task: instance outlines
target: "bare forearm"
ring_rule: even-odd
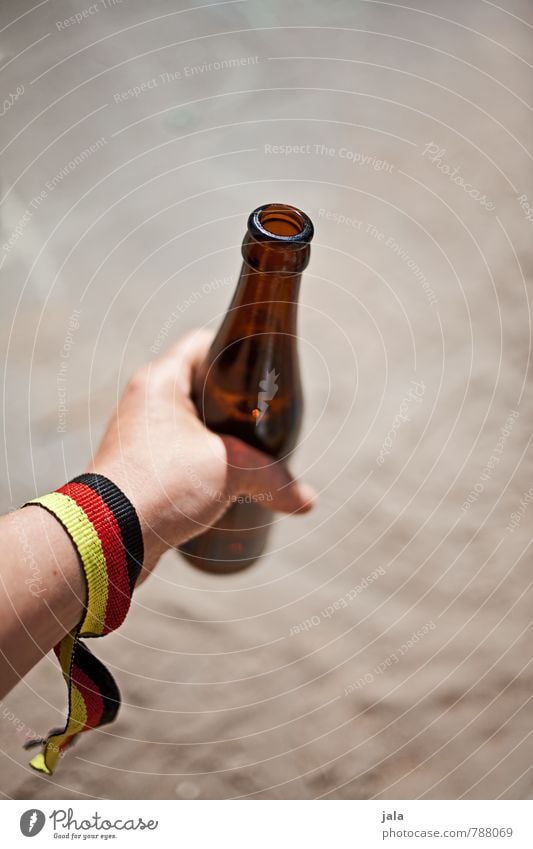
[[[80,622],[85,602],[85,582],[78,556],[66,532],[55,518],[39,506],[30,506],[0,518],[0,538],[2,546],[2,565],[0,569],[0,619],[1,623],[0,664],[0,696],[4,694],[68,632]]]

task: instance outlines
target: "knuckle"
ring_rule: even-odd
[[[149,369],[147,366],[143,366],[134,373],[130,379],[127,386],[127,391],[134,393],[144,392],[147,386],[148,382]]]

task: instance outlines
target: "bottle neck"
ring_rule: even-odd
[[[251,308],[255,305],[261,309],[256,314],[253,309],[250,313],[250,318],[255,314],[264,322],[267,313],[274,313],[279,311],[296,313],[302,274],[302,272],[286,272],[259,270],[249,265],[245,259],[242,266],[237,286],[230,309],[234,309],[246,306]]]
[[[313,225],[309,218],[297,208],[279,204],[268,204],[254,210],[249,216],[247,229],[242,244],[243,263],[236,293],[231,306],[236,307],[243,305],[262,304],[263,321],[269,302],[275,313],[277,304],[283,304],[287,314],[291,304],[294,318],[302,273],[309,263],[310,255],[310,244],[313,234]]]
[[[242,246],[243,262],[236,291],[230,309],[257,304],[262,308],[255,313],[264,323],[266,314],[280,312],[279,320],[283,314],[294,322],[302,274],[309,261],[310,251],[310,244],[294,245],[279,244],[280,242],[259,241],[248,231],[245,236]]]
[[[279,204],[267,204],[251,212],[242,246],[243,263],[237,287],[228,311],[211,348],[209,358],[211,362],[225,350],[225,360],[237,355],[236,343],[243,356],[258,359],[259,352],[274,345],[283,347],[290,339],[295,340],[297,329],[297,307],[301,277],[310,260],[310,245],[313,235],[313,225],[309,218],[295,207]]]
[[[301,275],[309,263],[310,255],[310,243],[283,243],[279,241],[258,240],[256,236],[249,230],[245,235],[242,245],[242,255],[245,265],[251,270],[261,273],[279,275]]]

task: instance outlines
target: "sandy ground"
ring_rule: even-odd
[[[232,2],[190,11],[190,4],[125,0],[64,24],[83,4],[3,0],[0,16],[2,96],[14,95],[1,118],[2,272],[0,331],[4,404],[0,507],[7,510],[82,471],[119,392],[133,369],[195,325],[217,326],[234,285],[246,215],[262,201],[281,200],[303,207],[317,223],[313,257],[302,290],[299,332],[307,406],[304,434],[293,465],[322,492],[313,516],[277,519],[269,555],[245,574],[223,579],[199,574],[174,554],[166,555],[155,577],[137,593],[126,626],[92,648],[111,665],[125,701],[117,723],[80,741],[49,780],[30,771],[22,740],[61,723],[66,695],[54,657],[47,656],[0,705],[0,789],[15,798],[488,798],[533,797],[532,749],[531,582],[530,342],[531,230],[526,203],[533,205],[531,91],[533,9],[527,0],[417,3],[417,8],[382,2]]]

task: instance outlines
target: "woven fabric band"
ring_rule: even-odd
[[[141,527],[133,505],[115,484],[100,474],[83,474],[54,492],[28,502],[23,506],[40,505],[56,517],[69,535],[78,553],[84,572],[87,588],[87,602],[82,621],[53,648],[60,663],[69,696],[67,721],[64,729],[50,732],[46,740],[31,741],[27,746],[43,743],[43,750],[31,760],[31,766],[40,771],[52,775],[60,757],[80,732],[108,724],[114,720],[120,707],[120,694],[114,679],[105,667],[78,638],[103,636],[119,627],[124,620],[129,609],[132,593],[142,565],[144,553]]]

